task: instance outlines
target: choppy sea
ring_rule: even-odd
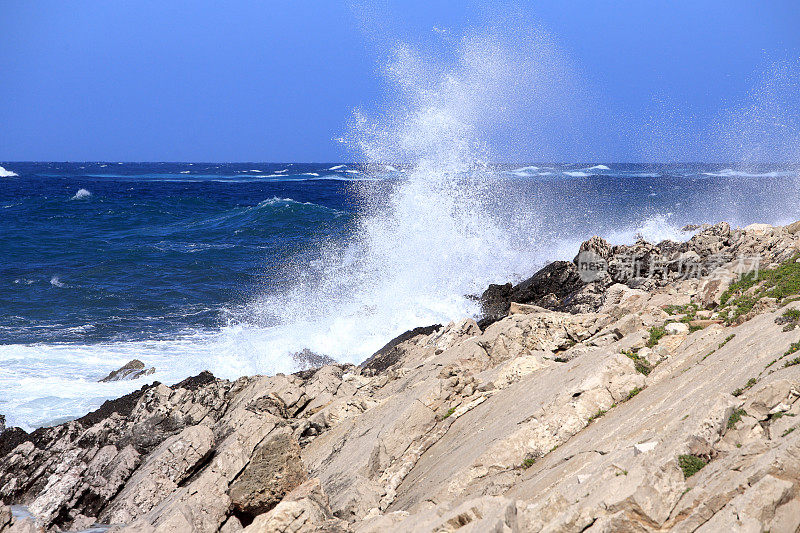
[[[0,411],[11,424],[29,429],[84,414],[104,401],[155,380],[171,384],[206,368],[222,377],[294,371],[297,363],[290,355],[305,349],[357,364],[391,338],[411,327],[447,321],[479,312],[473,299],[489,283],[521,279],[552,259],[571,259],[581,241],[597,233],[615,243],[631,242],[640,236],[653,240],[689,238],[683,225],[724,220],[740,226],[754,222],[787,223],[800,218],[800,169],[781,167],[734,168],[715,164],[552,164],[489,166],[444,178],[397,167],[346,164],[202,163],[48,163],[4,162],[0,168]],[[96,383],[99,378],[135,357],[157,368],[156,374],[134,382]]]

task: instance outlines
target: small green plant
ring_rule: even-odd
[[[607,410],[601,409],[600,409],[588,419],[588,423],[590,423],[599,418],[603,416],[607,413]]]
[[[795,322],[800,322],[800,309],[789,309],[784,312],[782,316],[786,321]]]
[[[793,432],[796,428],[797,427],[791,427],[784,431],[781,436],[784,437],[788,435]]]
[[[694,333],[692,332],[698,331],[704,329],[703,326],[697,325],[689,325],[689,333]]]
[[[679,466],[683,472],[685,478],[689,478],[703,468],[709,462],[701,458],[693,455],[687,455],[679,455],[678,460]]]
[[[442,420],[446,419],[452,415],[455,412],[456,408],[457,407],[451,407],[446,413],[446,414],[442,416]]]
[[[741,420],[742,416],[746,414],[745,410],[737,407],[729,417],[727,424],[727,429],[733,429],[737,423]]]
[[[622,353],[632,360],[634,364],[636,371],[646,376],[650,374],[653,368],[648,361],[644,358],[638,355],[632,351],[623,351]]]
[[[640,393],[643,389],[639,387],[636,387],[630,391],[625,399],[625,401],[627,401],[631,399]]]
[[[736,336],[736,334],[730,334],[725,340],[718,345],[718,348],[722,348]]]
[[[536,461],[536,457],[528,457],[523,460],[523,461],[520,468],[527,469],[534,465]]]
[[[745,391],[753,386],[757,383],[757,379],[752,377],[751,377],[744,386],[733,391],[732,394],[734,396],[739,396]]]
[[[558,356],[560,357],[556,357],[553,359],[555,362],[564,363],[569,361],[569,359],[562,357]]]
[[[625,476],[629,475],[627,470],[620,470],[615,473],[616,476],[626,475]]]
[[[800,364],[800,357],[798,357],[788,361],[784,364],[784,368],[786,368]]]
[[[666,335],[666,331],[664,327],[660,326],[653,326],[649,331],[650,335],[648,340],[646,344],[647,347],[652,347],[656,346],[660,339]]]

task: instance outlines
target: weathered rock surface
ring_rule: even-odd
[[[0,434],[0,520],[0,531],[77,530],[99,523],[113,524],[113,532],[173,532],[584,531],[797,531],[800,526],[800,403],[800,369],[791,346],[800,346],[800,328],[786,328],[785,310],[800,309],[800,302],[762,298],[734,320],[720,319],[721,295],[742,270],[739,256],[757,257],[763,266],[789,261],[800,251],[800,233],[762,225],[739,229],[722,224],[704,227],[688,242],[611,246],[596,237],[581,247],[608,261],[608,273],[589,283],[581,281],[573,263],[557,262],[520,285],[492,285],[482,299],[491,319],[476,323],[472,318],[410,331],[394,339],[360,367],[333,364],[288,375],[246,377],[230,382],[204,373],[170,387],[156,383],[105,405],[83,418],[28,434],[14,427]],[[37,518],[12,517],[8,504],[23,505]],[[681,271],[688,262],[698,267],[698,277],[684,276]],[[623,258],[632,257],[643,270],[628,270]]]
[[[98,381],[101,382],[109,382],[125,380],[134,380],[155,373],[155,368],[151,367],[147,368],[143,362],[135,358],[120,368],[111,372],[106,376]]]

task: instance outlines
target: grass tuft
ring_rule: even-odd
[[[646,346],[651,348],[657,345],[660,339],[666,335],[666,331],[664,327],[658,326],[654,326],[649,331],[650,335],[648,340]]]
[[[733,411],[729,418],[727,422],[727,429],[733,429],[737,423],[741,420],[742,416],[747,414],[744,409],[738,408]]]
[[[709,462],[701,458],[693,455],[679,455],[678,460],[679,465],[683,472],[685,478],[689,478],[703,468]]]

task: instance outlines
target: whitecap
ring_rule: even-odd
[[[320,175],[317,173],[311,172],[307,172],[300,175],[310,176],[317,177]]]
[[[187,170],[188,171],[182,171],[179,173],[184,174],[188,174],[191,172]]]
[[[50,280],[50,284],[53,286],[60,288],[65,288],[69,286],[62,282],[61,282],[58,276],[53,276]]]
[[[74,200],[86,199],[92,196],[91,192],[86,189],[80,188],[76,193],[71,199]]]
[[[605,165],[599,164],[600,165],[595,165],[587,168],[583,170],[610,170],[610,168],[609,167]]]
[[[344,168],[347,165],[335,165],[337,166],[330,167],[328,170],[332,171]]]
[[[0,167],[0,177],[16,177],[19,175],[18,174],[12,171],[6,169],[1,166]]]
[[[591,175],[584,172],[578,171],[565,171],[562,173],[571,177],[588,177]]]

